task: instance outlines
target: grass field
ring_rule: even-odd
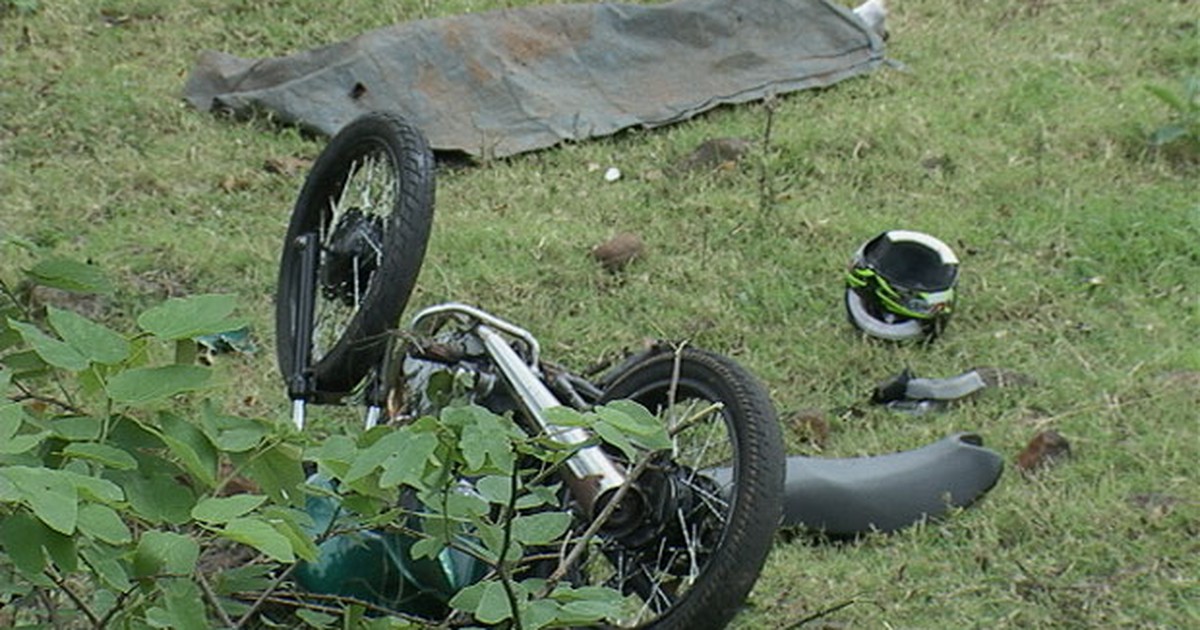
[[[1009,469],[984,502],[945,521],[850,545],[820,545],[782,535],[737,627],[782,628],[844,603],[805,628],[1186,628],[1200,626],[1200,497],[1194,465],[1200,458],[1200,291],[1190,282],[1200,269],[1200,156],[1186,146],[1149,147],[1147,135],[1170,120],[1171,110],[1145,88],[1153,84],[1181,92],[1186,78],[1200,76],[1200,5],[1191,0],[901,0],[890,4],[888,55],[903,65],[817,91],[716,111],[670,129],[638,132],[439,173],[437,220],[413,305],[452,300],[472,303],[522,324],[540,337],[550,359],[579,369],[658,336],[731,354],[761,377],[775,397],[792,453],[850,456],[912,448],[960,430],[975,430],[1010,462],[1038,430],[1054,429],[1071,441],[1074,457],[1029,479]],[[285,419],[288,405],[273,358],[272,307],[278,251],[305,170],[267,169],[268,161],[315,158],[324,141],[264,120],[234,121],[191,110],[179,95],[198,52],[213,48],[246,57],[283,55],[329,43],[397,21],[524,4],[494,0],[400,0],[381,7],[300,0],[0,0],[0,235],[26,238],[53,252],[90,260],[110,273],[119,288],[113,296],[85,305],[114,323],[169,295],[233,292],[253,325],[260,352],[223,361],[223,400],[238,413]],[[842,272],[855,247],[881,230],[900,227],[930,232],[951,244],[962,258],[959,311],[943,338],[928,346],[897,346],[863,339],[844,321]],[[976,366],[1006,367],[1037,379],[1034,386],[994,390],[944,413],[910,417],[866,404],[873,384],[907,367],[923,376],[951,376]],[[706,139],[753,138],[756,148],[731,167],[671,176],[669,167]],[[608,274],[586,255],[591,247],[622,230],[640,234],[648,253],[619,275]],[[804,442],[788,421],[804,410],[817,410],[832,426],[823,447]],[[0,273],[11,279],[28,258],[16,247],[3,248]],[[626,175],[609,184],[602,174],[611,165]]]

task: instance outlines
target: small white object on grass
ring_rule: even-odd
[[[864,24],[882,38],[886,33],[886,28],[885,23],[887,12],[885,4],[885,0],[867,0],[853,10],[854,12]]]
[[[610,182],[614,182],[621,178],[622,174],[620,170],[616,167],[610,167],[604,172],[604,177],[605,181]]]

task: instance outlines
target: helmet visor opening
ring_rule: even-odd
[[[864,255],[868,264],[891,283],[900,287],[922,291],[938,291],[947,289],[954,285],[957,273],[957,265],[946,264],[939,253],[920,243],[905,241],[894,242],[886,238],[879,238],[867,246]]]

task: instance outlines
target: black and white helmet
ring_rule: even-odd
[[[904,340],[933,337],[941,332],[954,310],[959,260],[949,246],[933,236],[920,232],[905,230],[891,230],[882,233],[861,245],[853,257],[846,278],[845,304],[850,322],[868,335],[889,340]]]

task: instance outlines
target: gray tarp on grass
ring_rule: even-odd
[[[797,90],[825,86],[875,68],[883,59],[883,42],[848,9],[825,0],[678,0],[660,5],[592,4],[534,6],[410,22],[370,31],[348,41],[284,57],[248,60],[212,50],[202,54],[188,79],[184,96],[197,109],[242,112],[267,109],[283,120],[330,136],[364,111],[384,109],[399,111],[424,131],[436,151],[461,151],[474,156],[503,157],[568,141],[608,135],[632,126],[654,127],[684,120],[722,104],[740,103]]]

